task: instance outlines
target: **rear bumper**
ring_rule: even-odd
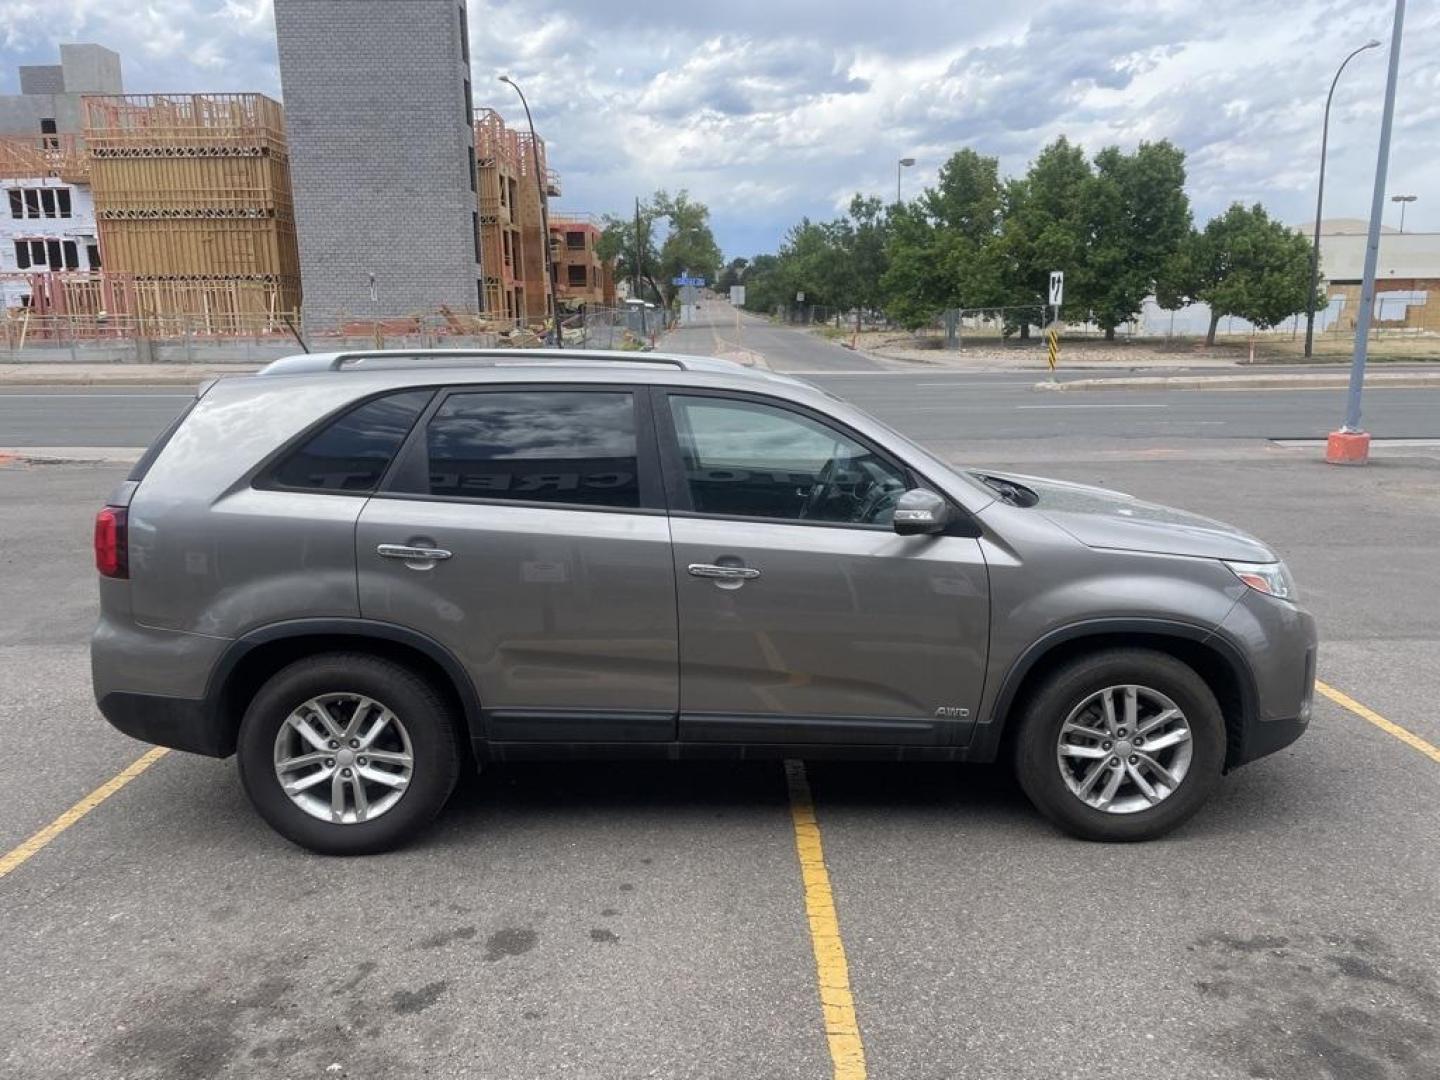
[[[221,724],[218,717],[205,701],[129,692],[111,692],[98,700],[99,709],[112,726],[132,737],[148,743],[213,757],[227,757],[235,752],[234,733]]]

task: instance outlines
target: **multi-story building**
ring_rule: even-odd
[[[0,306],[7,310],[30,306],[37,291],[44,292],[49,272],[99,270],[101,263],[90,184],[89,161],[79,137],[83,124],[82,95],[96,93],[118,93],[122,87],[119,55],[94,43],[61,45],[61,64],[19,67],[20,95],[0,95],[0,188],[4,188],[4,202],[0,202]]]
[[[612,307],[615,303],[615,282],[612,264],[602,259],[597,250],[602,231],[598,222],[591,215],[552,214],[549,220],[551,250],[555,276],[557,300],[562,311],[576,309],[582,305]]]
[[[523,320],[527,314],[520,232],[520,218],[517,207],[519,175],[518,168],[519,143],[516,135],[493,109],[480,108],[475,113],[475,140],[478,175],[479,218],[482,246],[481,266],[483,281],[481,312],[493,318],[508,321]]]
[[[347,320],[417,315],[443,307],[472,312],[484,303],[466,11],[465,0],[275,0],[274,11],[290,150],[307,325],[316,330]]]

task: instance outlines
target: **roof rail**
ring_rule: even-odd
[[[419,366],[429,363],[462,362],[521,365],[533,361],[556,363],[613,363],[658,365],[687,370],[694,366],[678,356],[661,354],[613,350],[499,348],[495,349],[380,349],[296,355],[277,359],[260,371],[262,375],[296,374],[343,370],[364,365],[366,360],[387,363],[413,361]]]

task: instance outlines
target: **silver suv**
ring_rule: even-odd
[[[1163,834],[1197,811],[1225,771],[1290,744],[1309,723],[1317,632],[1277,555],[1257,540],[1217,522],[1093,487],[951,467],[864,413],[810,384],[714,360],[665,354],[532,351],[305,354],[208,386],[119,486],[95,521],[102,614],[91,645],[96,700],[112,725],[144,741],[238,761],[244,787],[264,819],[291,841],[328,854],[377,852],[411,836],[443,808],[463,764],[522,759],[836,757],[894,761],[1013,761],[1023,788],[1046,817],[1081,838],[1134,841]]]

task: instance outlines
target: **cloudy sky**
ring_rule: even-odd
[[[494,75],[509,71],[524,85],[566,192],[560,208],[597,213],[627,208],[637,193],[683,187],[711,206],[717,235],[727,256],[773,249],[788,226],[802,215],[829,217],[857,190],[893,198],[897,157],[916,157],[904,180],[910,193],[931,182],[944,158],[963,145],[1000,158],[1004,171],[1020,171],[1045,143],[1062,133],[1092,149],[1169,137],[1188,153],[1190,195],[1201,222],[1234,200],[1260,201],[1289,222],[1312,217],[1321,114],[1330,76],[1345,53],[1373,37],[1389,42],[1391,0],[1174,0],[975,3],[900,0],[469,0],[476,100],[514,119],[518,111]],[[0,0],[1,92],[17,92],[16,64],[53,62],[60,41],[98,41],[121,52],[128,91],[255,90],[280,96],[270,2],[259,0]],[[1407,12],[1389,190],[1419,195],[1407,214],[1406,229],[1440,229],[1440,6],[1422,1]],[[1326,216],[1367,216],[1387,58],[1382,47],[1355,58],[1336,92],[1327,183]],[[1387,203],[1387,224],[1398,224],[1398,209]]]

